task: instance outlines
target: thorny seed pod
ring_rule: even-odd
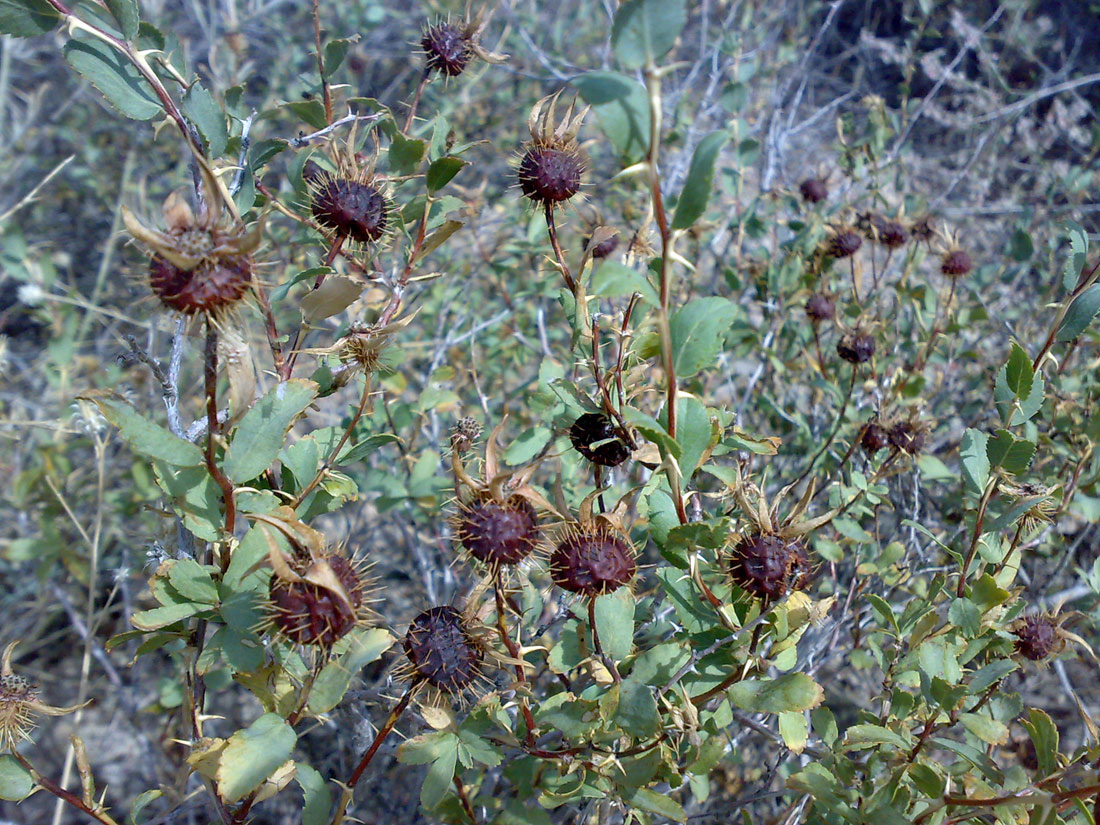
[[[1012,497],[1015,503],[1028,502],[1031,506],[1020,519],[1023,534],[1027,534],[1044,524],[1050,523],[1057,512],[1059,505],[1053,496],[1054,490],[1041,484],[1029,482],[1017,484],[1008,482],[1001,482],[1000,487],[1002,492]]]
[[[1064,648],[1065,642],[1061,628],[1053,618],[1045,615],[1031,615],[1022,618],[1016,622],[1012,632],[1017,637],[1014,646],[1015,652],[1029,661],[1040,662],[1059,652]]]
[[[622,439],[618,430],[605,414],[597,412],[582,414],[570,427],[569,436],[573,447],[587,460],[598,465],[612,467],[620,465],[630,457],[631,449]]]
[[[450,77],[456,77],[464,71],[471,55],[469,39],[464,27],[446,21],[437,23],[425,29],[420,45],[426,54],[426,71],[431,72],[435,71]]]
[[[457,24],[449,20],[440,21],[424,29],[420,44],[425,56],[425,69],[427,73],[437,72],[447,77],[456,77],[462,74],[471,59],[476,58],[488,63],[503,63],[508,56],[489,52],[480,45],[480,36],[488,24],[491,14],[485,15],[483,10],[472,16],[468,4],[465,19]]]
[[[755,533],[744,537],[728,552],[727,569],[734,583],[751,595],[772,600],[784,597],[789,591],[801,589],[805,585],[809,566],[803,542],[797,538],[783,538],[777,535],[762,533]]]
[[[450,440],[453,451],[459,454],[466,453],[480,436],[483,428],[477,420],[471,417],[463,417],[451,428]]]
[[[468,504],[463,503],[452,521],[456,537],[473,558],[493,569],[505,566],[514,566],[529,556],[540,545],[541,533],[537,513],[533,505],[525,498],[515,495],[502,502],[498,502],[488,495],[480,495]]]
[[[828,196],[828,189],[825,181],[819,178],[810,178],[802,181],[799,187],[800,194],[804,201],[815,204],[824,201]]]
[[[439,606],[420,613],[411,623],[404,640],[404,650],[409,663],[409,677],[415,682],[423,682],[446,694],[459,693],[471,686],[481,674],[485,656],[485,646],[471,630],[460,611],[452,606]]]
[[[586,251],[590,250],[592,258],[597,259],[603,259],[611,255],[618,247],[619,243],[619,239],[618,235],[613,235],[595,244],[590,247],[591,238],[586,238],[584,247]]]
[[[950,250],[942,256],[940,267],[941,272],[948,277],[955,278],[963,277],[971,271],[973,267],[973,263],[969,254],[963,250],[956,248]]]
[[[845,258],[853,255],[862,247],[862,239],[858,232],[849,228],[843,228],[836,231],[829,240],[827,246],[827,253],[835,258]]]
[[[532,140],[525,145],[518,164],[517,177],[522,194],[539,206],[553,209],[579,193],[586,162],[576,138],[583,118],[588,111],[587,107],[575,115],[575,100],[561,123],[555,124],[555,105],[560,92],[538,102],[532,111],[528,124]]]
[[[909,234],[905,227],[899,222],[891,220],[881,220],[879,224],[875,227],[878,241],[884,246],[891,250],[899,248],[903,246],[908,242]]]
[[[360,572],[353,563],[343,556],[332,555],[312,564],[297,580],[287,580],[277,574],[272,576],[269,586],[269,621],[274,630],[294,644],[329,648],[366,618],[365,594],[368,589]]]
[[[637,571],[634,549],[625,535],[605,519],[597,517],[595,520],[572,523],[566,529],[550,556],[550,573],[555,584],[564,590],[587,597],[595,597],[612,592],[630,583]]]
[[[838,342],[836,348],[838,355],[844,360],[854,365],[862,364],[870,360],[875,352],[875,340],[870,334],[859,332],[845,334]]]
[[[187,315],[202,314],[221,316],[247,293],[252,283],[252,256],[262,241],[262,220],[251,228],[246,228],[230,212],[216,183],[204,177],[200,210],[197,215],[179,191],[167,197],[162,207],[164,230],[153,229],[141,224],[129,209],[123,207],[122,216],[128,231],[153,253],[148,276],[150,287],[166,307]]]
[[[356,171],[349,169],[334,175],[309,161],[302,172],[310,191],[310,211],[319,224],[334,236],[364,245],[378,243],[391,228],[392,202],[385,193],[381,182],[368,170]]]
[[[818,292],[811,295],[806,304],[805,309],[806,314],[814,324],[819,322],[831,320],[836,316],[836,307],[834,299],[825,293]]]
[[[38,687],[25,678],[14,673],[11,664],[12,654],[18,642],[12,642],[4,650],[0,660],[0,751],[13,750],[23,741],[27,740],[35,726],[35,717],[39,715],[58,716],[76,711],[83,705],[64,708],[47,705],[40,700]]]
[[[926,215],[912,223],[910,229],[911,235],[915,240],[928,243],[936,236],[936,231],[931,216]]]
[[[903,420],[892,425],[887,431],[887,438],[890,445],[910,456],[917,456],[923,449],[926,441],[927,425],[914,420]]]
[[[869,421],[863,428],[860,438],[860,444],[862,449],[869,455],[873,455],[890,444],[887,432],[880,424],[875,421]]]

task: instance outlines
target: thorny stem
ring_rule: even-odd
[[[1089,273],[1064,300],[1052,325],[1044,345],[1034,360],[1032,367],[1034,372],[1039,370],[1045,357],[1055,342],[1055,339],[1069,308],[1078,296],[1096,282],[1100,274],[1100,260],[1098,260]]]
[[[608,670],[616,684],[621,684],[622,678],[613,659],[604,652],[599,636],[596,621],[595,612],[596,598],[591,596],[588,600],[588,618],[591,631],[594,651]]]
[[[393,287],[392,295],[378,322],[378,327],[384,327],[390,323],[399,310],[410,278],[425,240],[429,214],[432,204],[432,200],[429,194],[424,206],[424,210],[419,223],[416,236],[406,264],[397,282]]]
[[[253,291],[265,320],[265,329],[270,349],[272,353],[276,374],[282,376],[285,368],[285,361],[275,319],[266,290],[258,285],[253,285]]]
[[[221,489],[225,512],[224,532],[231,537],[235,530],[236,514],[233,484],[217,464],[215,457],[216,436],[218,428],[217,383],[218,362],[217,355],[218,334],[213,319],[207,318],[204,357],[204,376],[207,418],[207,433],[205,459],[208,472]],[[222,556],[221,562],[224,574],[229,560],[227,553]]]
[[[289,355],[280,374],[282,380],[290,380],[299,352],[299,345],[302,339],[305,320],[303,319],[297,330],[289,351]],[[329,249],[324,260],[320,266],[329,268],[339,254],[346,240],[346,235],[338,234],[331,242]],[[324,281],[326,273],[322,271],[317,277],[311,291],[319,290]]]
[[[650,141],[647,167],[654,215],[661,238],[661,255],[659,281],[659,304],[657,322],[666,383],[667,432],[674,441],[677,436],[677,382],[672,347],[669,313],[672,259],[674,239],[664,206],[658,169],[662,120],[662,107],[660,74],[651,60],[645,71],[645,75],[650,107]],[[682,495],[680,474],[676,468],[667,465],[666,472],[673,495],[673,501],[680,524],[685,524],[689,521]]]
[[[988,483],[979,504],[974,528],[969,548],[961,569],[957,593],[960,598],[964,597],[967,576],[970,566],[974,560],[982,533],[982,529],[988,506],[997,488],[998,477],[994,476]]]
[[[500,637],[511,658],[516,660],[515,668],[518,685],[526,684],[526,674],[521,656],[521,652],[507,629],[505,618],[506,612],[502,589],[501,574],[498,569],[494,574],[494,592],[497,626]],[[535,747],[536,727],[534,719],[526,698],[520,697],[519,705],[527,730],[525,739],[527,747]]]
[[[332,467],[341,451],[359,422],[366,408],[369,398],[372,384],[370,373],[364,377],[364,387],[358,404],[350,422],[338,442],[333,448],[310,483],[298,494],[291,506],[296,509],[324,478]]]
[[[340,825],[345,819],[348,806],[353,798],[354,788],[381,746],[389,735],[408,706],[419,684],[413,683],[407,689],[398,703],[393,709],[385,721],[349,779],[330,825]]]
[[[18,751],[11,749],[11,754],[28,772],[36,784],[65,803],[75,808],[103,825],[119,825],[116,821],[104,811],[91,807],[81,798],[63,788],[59,784],[37,772],[28,760],[23,757]]]
[[[569,290],[575,295],[577,291],[575,279],[572,277],[559,241],[554,215],[554,206],[548,202],[545,206],[545,217],[547,225],[549,238],[554,251],[557,264]]]
[[[430,78],[431,74],[430,70],[425,69],[411,102],[409,110],[403,130],[403,134],[407,136],[414,122],[415,114],[421,99],[424,90]]]
[[[471,804],[462,781],[457,774],[453,778],[453,782],[455,786],[457,795],[465,813],[472,823],[476,825],[477,819],[473,808]]]
[[[333,123],[333,118],[331,95],[325,69],[322,46],[319,0],[313,0],[313,21],[315,37],[316,55],[317,66],[322,89],[326,122]]]
[[[849,256],[851,278],[852,286],[853,298],[856,304],[859,305],[860,299],[855,268],[855,255]]]

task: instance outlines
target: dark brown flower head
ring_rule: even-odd
[[[835,258],[845,258],[853,255],[862,247],[862,239],[858,232],[849,228],[843,228],[836,231],[834,235],[829,239],[827,249],[828,254]]]
[[[148,276],[150,288],[167,308],[189,315],[200,314],[221,315],[245,296],[252,284],[252,253],[259,247],[262,237],[262,221],[251,229],[245,228],[228,208],[223,209],[224,200],[215,183],[207,183],[203,188],[203,205],[197,215],[181,193],[172,193],[162,207],[164,231],[144,226],[127,208],[122,213],[127,230],[153,253]]]
[[[884,448],[890,443],[887,432],[880,424],[875,421],[871,421],[866,424],[861,432],[860,443],[861,447],[867,454],[872,455]]]
[[[925,446],[927,429],[926,425],[915,420],[903,420],[891,425],[887,431],[887,438],[890,445],[910,456],[915,456],[920,454]]]
[[[459,512],[452,518],[455,536],[472,558],[494,569],[505,566],[514,566],[529,556],[541,543],[541,531],[536,510],[528,500],[518,495],[512,496],[502,503],[487,495],[480,495],[468,504],[461,504]]]
[[[296,644],[329,648],[356,626],[364,616],[366,587],[360,573],[352,562],[342,556],[333,555],[311,565],[297,580],[287,580],[277,574],[272,576],[269,586],[269,620],[275,631],[292,643]]]
[[[809,178],[801,182],[799,189],[802,199],[807,202],[815,204],[824,201],[828,196],[828,189],[825,181],[819,178]]]
[[[931,216],[926,215],[912,223],[910,229],[911,235],[915,240],[923,242],[930,242],[936,235],[936,231]]]
[[[569,435],[572,445],[584,458],[597,465],[613,467],[621,464],[631,456],[631,450],[621,437],[621,434],[606,414],[596,412],[583,414],[570,426]]]
[[[334,236],[365,245],[379,242],[391,227],[392,203],[382,190],[381,185],[370,178],[348,178],[337,176],[322,170],[306,176],[310,189],[310,210],[317,222]]]
[[[752,596],[774,600],[782,597],[790,591],[800,589],[805,585],[809,566],[803,542],[797,538],[784,538],[773,534],[755,533],[744,537],[734,545],[727,558],[727,569],[734,583]]]
[[[559,93],[542,100],[535,106],[529,119],[530,140],[522,150],[517,170],[517,177],[521,192],[536,205],[552,209],[575,197],[580,190],[586,162],[576,138],[587,107],[576,115],[574,100],[561,123],[555,121],[555,107]]]
[[[448,22],[440,22],[426,28],[420,44],[426,55],[426,68],[428,72],[438,72],[450,77],[456,77],[464,71],[472,54],[469,34],[465,27]]]
[[[550,558],[550,571],[553,582],[564,590],[592,598],[611,592],[631,583],[637,571],[634,549],[624,534],[605,520],[598,518],[591,521],[582,521],[570,525],[552,552]]]
[[[411,623],[404,640],[404,650],[410,666],[410,678],[415,682],[423,682],[445,693],[459,693],[471,686],[481,673],[485,657],[484,645],[471,630],[461,612],[452,606],[439,606],[420,613]]]
[[[966,275],[973,269],[973,263],[971,257],[966,251],[955,248],[945,253],[941,260],[940,269],[943,274],[952,278],[958,278]]]
[[[875,352],[875,340],[870,334],[862,332],[844,334],[836,346],[838,355],[844,360],[852,364],[861,364],[870,360]]]
[[[450,438],[452,450],[460,454],[467,452],[481,435],[483,429],[481,424],[475,419],[471,417],[463,417],[452,428]]]
[[[1017,637],[1014,646],[1016,653],[1031,662],[1040,662],[1061,651],[1065,643],[1062,630],[1054,619],[1045,615],[1030,615],[1017,621],[1013,633]]]
[[[806,304],[805,309],[806,315],[815,323],[831,320],[836,316],[836,307],[834,299],[825,293],[818,292],[811,295]]]

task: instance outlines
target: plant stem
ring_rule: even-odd
[[[290,347],[287,359],[280,374],[282,380],[288,380],[291,376],[299,354],[299,346],[303,336],[303,329],[305,325],[304,318],[296,332]],[[330,267],[340,252],[346,240],[346,235],[341,234],[334,237],[324,260],[320,266]],[[320,272],[317,277],[311,291],[319,290],[325,280],[326,272]]]
[[[511,658],[517,661],[515,668],[518,685],[526,684],[526,675],[522,660],[521,652],[508,631],[505,620],[505,602],[502,590],[501,574],[499,569],[494,572],[494,592],[497,626],[500,637]],[[527,730],[525,740],[528,747],[534,747],[536,735],[536,725],[531,711],[525,697],[520,697],[519,705]]]
[[[545,207],[545,218],[548,230],[548,234],[558,266],[570,292],[575,295],[577,291],[576,282],[571,274],[558,238],[553,205],[548,203]]]
[[[957,593],[958,597],[962,598],[965,594],[966,579],[970,567],[976,554],[980,538],[982,534],[982,528],[988,506],[997,488],[998,479],[996,475],[988,481],[979,504],[975,525],[968,551],[961,569]]]
[[[596,597],[590,597],[588,600],[588,618],[591,631],[594,651],[608,670],[616,684],[621,684],[622,678],[613,659],[604,652],[599,636],[596,622],[595,611]]]
[[[430,78],[430,70],[425,69],[412,100],[402,133],[407,136],[413,124],[415,118],[415,114],[421,99],[424,90]]]
[[[381,746],[392,731],[397,722],[407,708],[419,684],[414,682],[408,688],[398,703],[390,713],[349,779],[330,825],[340,825],[345,819],[348,806],[352,799],[355,787],[361,777]]]
[[[361,396],[350,423],[343,433],[337,444],[333,448],[314,477],[296,497],[291,505],[295,510],[324,478],[335,462],[341,450],[348,440],[363,415],[369,399],[371,387],[371,377],[368,373],[364,378],[364,384]]]
[[[322,45],[319,0],[313,0],[313,23],[314,27],[317,67],[322,88],[324,109],[327,123],[331,124],[333,120],[331,94],[325,69]]]
[[[854,386],[858,369],[857,365],[852,365],[851,377],[840,409],[838,413],[836,424],[828,438],[811,460],[803,472],[791,486],[797,485],[809,475],[816,463],[827,451],[835,439],[844,423],[844,417],[854,390]]]
[[[36,784],[65,803],[75,808],[103,825],[119,825],[116,821],[105,812],[92,808],[79,797],[63,788],[52,780],[42,775],[19,753],[12,748],[11,754],[30,774]]]
[[[453,782],[455,786],[457,795],[465,813],[472,823],[476,825],[477,820],[475,813],[460,777],[456,774],[453,778]]]
[[[216,462],[215,451],[218,426],[217,415],[217,379],[218,365],[217,350],[218,336],[216,327],[212,319],[208,317],[206,321],[206,335],[204,353],[204,377],[207,418],[207,433],[205,459],[208,472],[221,489],[225,512],[224,532],[231,537],[235,530],[236,514],[233,485]],[[223,574],[229,562],[228,554],[223,554],[221,561]]]

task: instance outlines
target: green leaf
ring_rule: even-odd
[[[643,273],[616,260],[604,259],[594,271],[587,289],[588,294],[605,298],[626,297],[636,292],[640,294],[643,300],[655,307],[659,305],[659,297],[655,288]]]
[[[224,470],[233,482],[241,484],[258,476],[271,465],[282,448],[285,435],[294,421],[314,400],[318,387],[315,382],[301,379],[291,379],[272,388],[244,415],[233,437],[225,457]]]
[[[677,441],[682,449],[679,461],[680,471],[685,479],[690,479],[696,470],[705,452],[712,443],[714,432],[708,409],[694,396],[684,396],[677,399]]]
[[[176,467],[194,467],[204,464],[204,456],[200,448],[143,417],[130,403],[116,393],[98,392],[83,397],[94,402],[106,419],[118,429],[122,437],[135,451]]]
[[[30,773],[10,754],[2,754],[0,758],[0,799],[18,802],[29,796],[35,787],[35,783]]]
[[[685,0],[628,0],[616,11],[611,34],[611,43],[617,58],[625,69],[638,69],[650,63],[655,63],[672,48],[686,22]]]
[[[1064,288],[1068,291],[1074,290],[1079,281],[1082,271],[1086,265],[1089,242],[1087,232],[1076,222],[1068,220],[1065,227],[1071,249],[1064,268],[1062,282]]]
[[[899,750],[906,750],[911,746],[903,736],[888,728],[879,725],[869,724],[857,724],[849,727],[845,734],[845,743],[851,747],[860,747],[884,745],[888,745]]]
[[[971,601],[964,598],[957,598],[952,603],[948,612],[949,621],[961,629],[967,638],[976,638],[981,630],[981,610]]]
[[[445,156],[431,163],[426,174],[426,184],[429,191],[433,193],[441,189],[454,178],[463,167],[467,165],[466,161],[452,156]]]
[[[1034,246],[1030,234],[1025,230],[1017,227],[1010,241],[1010,254],[1013,260],[1020,263],[1025,262],[1033,256],[1034,252]]]
[[[662,452],[670,454],[679,461],[682,454],[682,450],[679,444],[669,436],[663,425],[644,413],[631,407],[624,407],[623,412],[624,418],[643,436],[648,440],[658,444]]]
[[[333,39],[325,44],[323,60],[326,78],[331,78],[343,63],[351,46],[361,39],[357,36],[350,38]]]
[[[1057,331],[1056,340],[1063,343],[1071,342],[1081,335],[1100,311],[1100,282],[1091,286],[1075,298],[1069,307]]]
[[[963,437],[961,445],[961,457],[963,469],[963,475],[969,490],[978,495],[982,494],[988,481],[991,467],[987,451],[989,440],[989,436],[985,433],[972,429],[967,429]]]
[[[436,759],[432,762],[421,789],[420,800],[423,807],[430,811],[437,807],[443,800],[452,786],[458,754],[456,737],[451,739],[452,746],[446,750]]]
[[[1017,438],[1006,429],[998,429],[987,444],[987,454],[989,462],[992,467],[1000,467],[1010,474],[1017,475],[1024,472],[1029,465],[1036,447],[1035,443],[1024,439]]]
[[[217,588],[209,572],[201,565],[190,559],[181,559],[173,562],[168,571],[168,578],[171,585],[182,596],[189,601],[212,605],[218,603],[219,599]]]
[[[629,796],[624,796],[624,800],[631,806],[677,822],[687,822],[687,816],[682,807],[668,795],[644,788],[639,788]]]
[[[148,790],[137,796],[131,806],[130,821],[132,825],[140,825],[142,813],[150,804],[163,796],[163,791],[158,790]]]
[[[151,631],[166,627],[196,614],[208,607],[200,603],[192,603],[191,602],[164,606],[134,613],[131,618],[131,623],[140,630]]]
[[[633,644],[635,600],[632,592],[627,588],[621,588],[615,592],[597,597],[594,611],[595,615],[596,627],[603,650],[611,659],[617,662],[627,657],[631,651]]]
[[[295,732],[282,718],[273,713],[265,713],[247,728],[238,731],[232,735],[220,757],[216,777],[219,794],[228,803],[236,802],[257,788],[281,766],[290,759],[297,740]]]
[[[800,753],[804,750],[808,740],[809,728],[808,721],[804,713],[795,711],[778,713],[778,730],[786,746],[796,753]]]
[[[389,148],[388,156],[391,171],[398,175],[410,175],[414,173],[422,160],[427,148],[427,144],[424,140],[407,138],[400,133],[396,133]]]
[[[296,780],[303,790],[304,800],[304,807],[302,813],[301,825],[325,825],[329,820],[329,815],[331,804],[331,791],[324,779],[318,771],[309,765],[298,762],[296,766]]]
[[[614,72],[599,71],[582,74],[571,81],[584,101],[590,105],[602,130],[627,165],[645,157],[649,147],[650,109],[647,92],[641,84],[629,77]]]
[[[351,643],[346,653],[326,664],[318,676],[310,693],[308,704],[310,710],[314,715],[326,713],[336,707],[342,700],[352,681],[363,667],[377,660],[394,643],[394,637],[384,628],[373,628],[368,630],[357,630],[352,634]]]
[[[1035,747],[1037,759],[1039,766],[1039,776],[1045,777],[1053,774],[1058,767],[1059,739],[1059,731],[1049,716],[1040,709],[1029,708],[1029,721],[1020,720],[1022,724],[1027,731]]]
[[[1019,399],[1025,398],[1030,394],[1034,376],[1031,359],[1027,353],[1017,342],[1013,342],[1009,359],[1005,367],[1005,376],[1008,389]]]
[[[725,130],[718,130],[706,135],[700,142],[694,152],[687,177],[677,205],[672,225],[673,229],[687,229],[704,214],[711,193],[716,163],[722,149],[728,141],[730,136]]]
[[[106,4],[112,15],[119,24],[120,30],[127,41],[132,40],[137,36],[140,20],[137,0],[106,0]]]
[[[0,34],[18,37],[30,37],[49,33],[61,22],[58,13],[44,0],[0,0]]]
[[[120,113],[127,117],[138,120],[148,120],[162,113],[162,106],[150,87],[131,64],[108,44],[98,39],[84,39],[79,35],[75,35],[64,47],[64,56],[73,68],[86,79],[91,82]]]
[[[220,157],[225,150],[228,139],[225,115],[210,93],[200,83],[194,83],[187,92],[182,101],[181,108],[185,116],[192,121],[207,142],[209,156],[213,158]]]
[[[818,706],[824,699],[823,689],[810,677],[802,672],[783,675],[775,679],[741,681],[730,687],[727,694],[734,705],[749,712],[777,713],[789,711],[804,711]]]
[[[1020,401],[1019,406],[1014,409],[1009,420],[1009,426],[1018,426],[1030,420],[1041,409],[1045,396],[1045,383],[1042,374],[1040,374],[1035,376],[1028,396]]]
[[[693,376],[703,369],[712,366],[723,346],[726,332],[739,312],[737,305],[723,297],[707,297],[693,300],[676,311],[670,320],[672,349],[676,376],[681,379]]]
[[[619,703],[615,713],[615,723],[625,731],[633,736],[641,738],[655,735],[660,727],[657,703],[652,690],[647,684],[633,678],[627,678],[620,685]]]
[[[993,745],[1003,745],[1007,743],[1010,732],[1004,723],[983,714],[975,713],[962,713],[959,718],[966,730],[985,743]]]

